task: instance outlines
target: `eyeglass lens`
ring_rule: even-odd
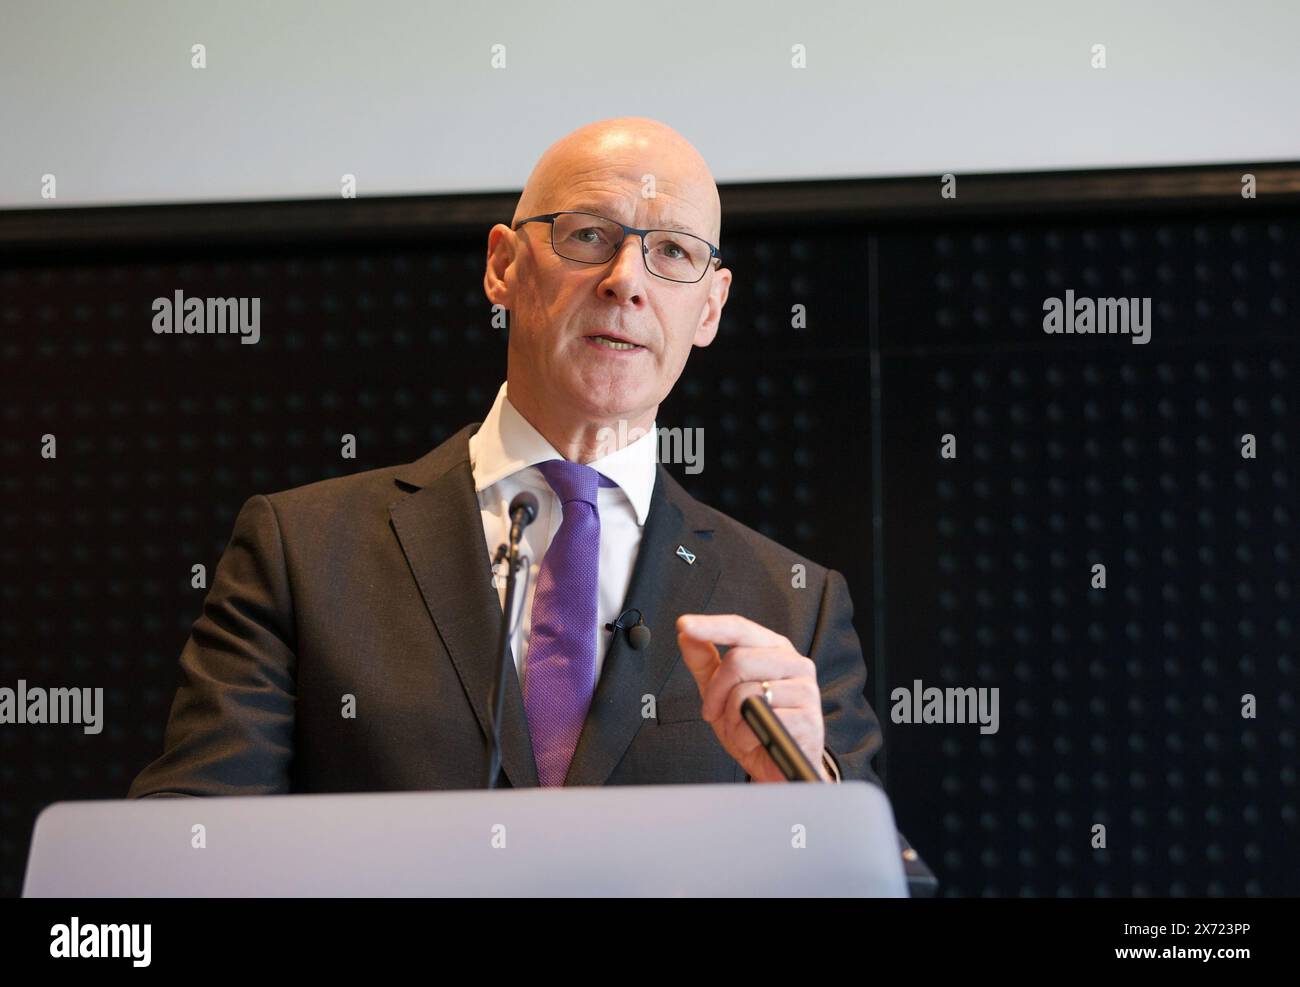
[[[556,216],[554,221],[553,242],[557,254],[568,259],[589,263],[604,263],[611,259],[621,244],[623,229],[612,222],[590,214],[567,213]],[[676,231],[655,230],[645,234],[646,264],[652,272],[666,279],[691,282],[700,280],[712,256],[707,242],[693,235]]]

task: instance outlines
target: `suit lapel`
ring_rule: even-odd
[[[623,633],[613,635],[587,717],[565,780],[565,785],[603,785],[623,756],[642,723],[642,695],[658,695],[679,657],[674,621],[681,613],[706,612],[720,573],[720,564],[711,551],[712,524],[695,500],[659,464],[651,503],[624,605],[639,609],[652,632],[651,645],[643,651],[632,650]],[[494,587],[468,455],[468,441],[481,424],[474,422],[395,475],[397,483],[412,492],[389,507],[392,523],[425,604],[486,737],[489,729],[488,698],[494,674],[501,607]],[[520,685],[512,655],[506,674],[501,740],[503,769],[514,788],[539,786]]]
[[[468,441],[481,424],[474,422],[421,458],[398,472],[396,480],[415,491],[389,507],[393,526],[426,606],[474,710],[486,738],[489,734],[488,699],[499,657],[496,653],[502,608],[492,577],[468,455]],[[513,654],[506,670],[501,746],[502,767],[513,787],[536,787],[539,783]]]
[[[590,709],[565,780],[565,785],[603,785],[620,760],[642,723],[642,695],[658,695],[679,656],[675,623],[681,613],[704,612],[719,577],[720,564],[710,551],[713,526],[693,500],[660,464],[642,538],[623,608],[639,608],[652,634],[650,646],[641,652],[631,648],[624,633],[615,633],[608,649]],[[691,563],[678,554],[679,546],[694,557]]]

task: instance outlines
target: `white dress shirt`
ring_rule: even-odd
[[[536,495],[540,509],[536,520],[524,530],[520,551],[530,559],[526,597],[521,601],[518,594],[524,589],[522,569],[516,583],[516,622],[511,642],[521,687],[525,680],[533,598],[541,562],[564,516],[558,498],[535,464],[565,458],[511,405],[504,382],[485,420],[469,441],[469,457],[485,535],[485,549],[490,560],[509,536],[509,504],[516,494],[527,489]],[[598,489],[600,539],[597,614],[596,681],[600,676],[604,656],[613,635],[604,625],[615,620],[622,611],[650,505],[657,470],[657,433],[653,423],[649,432],[618,450],[586,464],[618,485]],[[498,596],[504,608],[505,578],[499,579]]]

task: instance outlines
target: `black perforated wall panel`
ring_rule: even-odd
[[[867,693],[886,726],[883,772],[901,826],[952,895],[1300,894],[1295,857],[1296,326],[1300,223],[1277,209],[1263,219],[1129,215],[894,227],[807,225],[728,231],[725,253],[736,278],[716,345],[696,352],[658,422],[705,429],[704,472],[675,473],[696,496],[847,576],[871,674]],[[53,727],[0,730],[0,894],[17,894],[35,814],[53,800],[118,797],[159,748],[176,678],[175,661],[204,595],[190,586],[191,565],[216,566],[238,508],[249,495],[414,459],[489,407],[505,370],[505,333],[492,329],[482,288],[483,236],[410,244],[319,244],[299,249],[195,248],[72,255],[9,255],[0,272],[0,349],[5,369],[0,489],[0,682],[106,687],[103,735]],[[234,337],[153,335],[150,301],[180,289],[187,295],[261,297],[262,340],[248,347]],[[1081,295],[1151,297],[1152,341],[1136,346],[1128,336],[1046,336],[1042,301],[1069,288]],[[1000,726],[891,722],[892,690],[923,685],[1000,689]],[[340,458],[342,434],[357,436],[357,459]],[[43,434],[57,436],[57,459],[40,457]],[[1242,718],[1242,695],[1257,697],[1256,718]],[[1096,563],[1106,565],[1106,588],[1092,588]],[[1093,848],[1094,825],[1106,826],[1106,848]],[[806,327],[792,328],[792,306],[804,306]],[[1257,441],[1253,460],[1240,453],[1247,432]]]

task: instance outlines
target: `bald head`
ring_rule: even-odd
[[[511,225],[530,216],[623,198],[644,199],[652,188],[655,201],[663,197],[657,217],[665,223],[674,222],[716,244],[720,236],[721,209],[717,187],[707,163],[690,142],[668,125],[645,117],[619,117],[589,123],[573,131],[548,147],[534,166],[518,202]]]

